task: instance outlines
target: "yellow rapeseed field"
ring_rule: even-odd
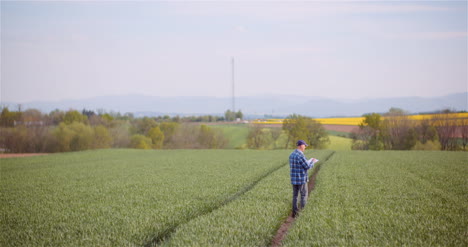
[[[328,125],[349,125],[356,126],[360,124],[364,119],[364,117],[348,117],[346,118],[316,118],[315,120],[319,121],[321,124]],[[449,113],[447,114],[443,114],[444,118],[453,119],[459,120],[468,119],[468,113]],[[255,120],[251,123],[258,124],[282,124],[284,119],[261,119],[259,120]],[[408,117],[413,120],[433,119],[439,115],[437,114],[425,114],[423,115],[409,115]]]

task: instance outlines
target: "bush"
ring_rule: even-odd
[[[413,150],[441,150],[441,146],[440,142],[436,141],[428,141],[425,143],[424,144],[419,141],[418,140],[412,149]]]
[[[130,144],[132,148],[141,149],[151,149],[152,143],[152,139],[143,135],[137,134],[131,137],[131,142]]]
[[[56,147],[57,151],[61,152],[76,151],[84,150],[92,148],[93,139],[94,135],[93,130],[91,127],[80,122],[73,122],[68,125],[61,122],[58,127],[53,131],[53,135],[55,136],[58,146]]]

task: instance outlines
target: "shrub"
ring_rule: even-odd
[[[143,135],[137,134],[131,137],[131,142],[130,144],[132,148],[141,149],[151,149],[152,143],[152,139]]]
[[[424,144],[419,141],[418,140],[412,149],[413,150],[441,150],[441,144],[437,141],[428,141],[425,143]]]

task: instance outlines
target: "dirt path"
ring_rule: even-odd
[[[286,220],[285,220],[278,230],[277,233],[273,239],[271,246],[276,247],[281,246],[282,241],[285,237],[286,236],[289,229],[295,220],[295,219],[297,219],[292,217],[292,211]],[[331,155],[326,158],[322,164],[318,165],[317,164],[316,169],[312,175],[309,181],[308,186],[308,196],[315,188],[316,178],[321,166],[322,165],[332,156],[333,156],[334,152]]]
[[[33,156],[48,155],[48,153],[5,153],[7,154],[2,153],[1,155],[0,153],[0,158],[5,158],[22,157],[29,157]]]

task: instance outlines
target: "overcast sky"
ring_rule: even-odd
[[[365,2],[327,1],[223,2],[157,2],[153,1],[17,2],[1,1],[1,101],[22,103],[37,100],[79,99],[105,95],[141,94],[156,96],[208,96],[231,97],[231,57],[235,58],[235,96],[266,95],[301,95],[340,99],[411,96],[432,97],[468,91],[467,68],[468,9],[466,1],[370,1]]]

